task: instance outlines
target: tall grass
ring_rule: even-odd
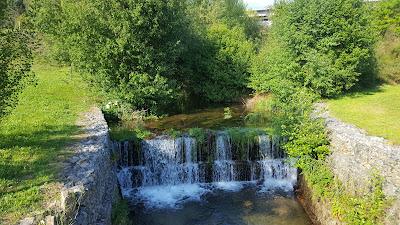
[[[400,84],[400,37],[396,36],[393,32],[388,31],[384,37],[377,43],[376,50],[376,56],[378,64],[378,70],[379,78],[385,82],[391,84]]]

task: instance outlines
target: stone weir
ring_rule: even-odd
[[[278,182],[287,182],[294,186],[297,180],[297,170],[291,166],[280,146],[281,140],[264,134],[259,134],[247,139],[236,140],[230,136],[228,132],[220,131],[216,132],[208,132],[199,139],[185,135],[175,138],[164,136],[159,136],[153,139],[136,142],[130,141],[114,142],[114,152],[118,157],[119,171],[118,176],[123,194],[134,188],[147,186],[168,185],[220,182],[241,181]]]

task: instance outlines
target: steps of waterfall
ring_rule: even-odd
[[[291,160],[287,158],[280,146],[281,139],[261,132],[256,136],[249,138],[244,142],[235,140],[227,131],[210,131],[200,140],[185,134],[174,138],[163,135],[148,140],[134,141],[117,141],[113,142],[114,153],[117,157],[119,166],[118,179],[124,198],[134,204],[141,203],[150,208],[178,207],[182,202],[201,200],[202,196],[215,190],[220,189],[228,191],[235,191],[249,185],[256,185],[260,192],[279,190],[288,192],[292,192],[297,180],[297,171],[292,165]]]

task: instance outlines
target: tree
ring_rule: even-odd
[[[366,80],[373,76],[374,69],[372,49],[374,41],[369,19],[363,1],[359,0],[297,0],[293,1],[281,1],[275,6],[272,26],[270,30],[268,40],[262,52],[268,56],[273,57],[275,61],[266,59],[266,65],[255,65],[255,74],[252,78],[250,86],[256,89],[266,90],[279,83],[280,78],[301,87],[305,87],[321,96],[331,97],[351,88],[361,80]],[[275,57],[271,53],[278,53]],[[262,53],[259,57],[265,57]]]
[[[15,23],[15,12],[18,12],[18,8],[16,2],[8,1],[2,1],[0,11],[0,117],[4,116],[16,104],[18,95],[21,91],[31,80],[33,75],[31,71],[32,57],[31,51],[29,44],[30,37],[26,31],[20,28],[16,28]]]
[[[240,27],[235,27],[229,28],[226,24],[216,23],[207,28],[207,39],[210,44],[211,51],[208,52],[212,54],[211,55],[204,69],[207,73],[198,80],[194,80],[193,88],[197,95],[201,96],[205,96],[208,102],[227,102],[236,100],[241,97],[247,92],[246,87],[250,74],[249,70],[251,59],[255,52],[253,43],[246,39],[245,31]]]
[[[179,90],[178,83],[175,78],[177,73],[177,60],[183,50],[182,42],[180,35],[185,32],[186,20],[183,15],[185,8],[185,3],[179,0],[165,1],[152,0],[144,1],[136,0],[132,1],[82,0],[77,1],[73,0],[60,1],[38,0],[33,2],[32,11],[36,27],[41,31],[51,37],[53,42],[61,42],[65,49],[72,64],[91,75],[87,78],[99,87],[108,99],[118,99],[130,104],[137,109],[148,109],[153,112],[160,112],[176,99]]]
[[[87,79],[101,89],[108,100],[118,100],[130,104],[132,108],[149,110],[153,113],[163,113],[191,101],[201,99],[205,102],[218,102],[231,101],[246,91],[246,81],[249,77],[250,55],[254,52],[252,41],[258,28],[255,21],[247,15],[243,4],[240,0],[191,1],[173,0],[169,1],[151,0],[142,1],[138,0],[123,0],[118,2],[103,0],[33,0],[30,18],[34,26],[44,35],[47,42],[56,52],[57,58],[71,64],[88,74]],[[222,2],[231,2],[228,8],[215,11],[216,7],[222,7]]]
[[[251,58],[255,55],[255,47],[254,40],[258,38],[260,28],[258,22],[248,15],[242,1],[236,0],[199,0],[189,5],[189,13],[191,20],[191,39],[188,54],[185,67],[189,74],[186,86],[190,96],[196,96],[204,102],[228,102],[235,101],[240,97],[249,92],[246,87],[250,73]]]

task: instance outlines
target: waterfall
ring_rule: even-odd
[[[225,133],[219,133],[216,138],[216,142],[215,157],[213,164],[213,181],[216,182],[220,182],[235,181],[236,179],[236,174],[235,169],[234,167],[235,163],[232,159],[231,145],[229,136]]]
[[[261,184],[268,189],[277,187],[287,189],[291,189],[296,182],[298,172],[291,165],[279,145],[281,139],[271,137],[265,134],[258,137],[246,146],[240,145],[233,140],[227,132],[219,131],[211,134],[205,142],[210,144],[198,144],[196,139],[186,135],[175,138],[161,136],[148,140],[144,140],[139,143],[129,142],[113,143],[114,151],[119,157],[119,168],[118,179],[124,196],[129,196],[130,191],[136,189],[141,190],[146,187],[154,191],[158,186],[168,190],[175,186],[184,186],[178,193],[186,193],[185,191],[192,189],[201,192],[195,185],[210,183],[221,183],[245,181],[251,181]]]

